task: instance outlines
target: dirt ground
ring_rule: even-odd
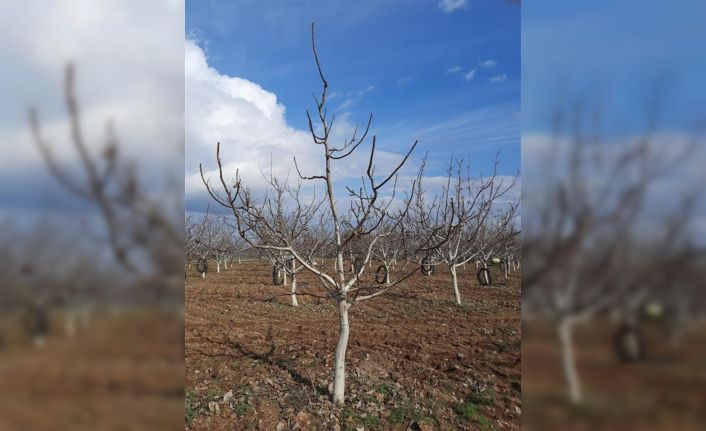
[[[338,325],[335,302],[299,295],[299,308],[290,307],[287,287],[271,285],[271,267],[263,262],[236,264],[220,274],[210,272],[204,280],[195,273],[189,274],[186,290],[186,371],[185,428],[197,430],[332,430],[395,430],[520,429],[520,289],[518,272],[505,281],[497,267],[492,270],[499,285],[481,288],[471,270],[461,272],[460,287],[465,306],[454,306],[449,274],[440,270],[429,278],[417,273],[395,292],[353,306],[350,315],[351,332],[347,355],[346,407],[333,407],[328,394],[333,372],[333,355],[337,339]],[[318,282],[308,274],[298,277],[299,289],[311,291]]]
[[[44,348],[36,349],[26,340],[22,341],[15,337],[0,350],[0,430],[173,430],[182,429],[184,372],[183,359],[183,342],[180,335],[182,324],[178,315],[144,310],[132,311],[115,315],[98,315],[93,318],[89,329],[71,338],[64,337],[57,329],[49,335]]]
[[[616,326],[606,319],[576,329],[577,364],[585,396],[585,402],[580,407],[568,404],[561,370],[558,346],[548,325],[541,322],[529,323],[523,333],[522,348],[523,430],[650,430],[704,430],[706,421],[706,326],[698,326],[687,332],[678,346],[670,347],[663,329],[656,325],[644,327],[648,355],[646,360],[636,363],[621,363],[613,351],[613,337]]]

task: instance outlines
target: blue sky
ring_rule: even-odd
[[[652,129],[654,159],[671,159],[685,141],[696,139],[697,145],[690,157],[650,187],[650,203],[642,215],[652,221],[677,207],[684,196],[696,192],[701,200],[694,219],[695,235],[702,243],[706,243],[706,200],[702,186],[706,180],[706,142],[703,135],[706,124],[706,86],[702,84],[706,71],[706,51],[703,47],[705,40],[706,2],[699,0],[661,1],[627,0],[601,0],[581,1],[544,0],[525,2],[522,7],[522,92],[523,173],[524,221],[533,214],[534,192],[540,196],[547,193],[540,180],[546,172],[541,162],[546,156],[535,150],[547,142],[551,133],[551,116],[558,106],[570,109],[574,101],[582,100],[598,108],[602,117],[601,137],[614,148],[649,131],[648,118],[651,102],[657,105],[657,122]]]
[[[706,52],[703,48],[706,17],[706,3],[701,0],[660,1],[628,0],[601,0],[581,1],[543,0],[523,3],[522,34],[522,95],[523,133],[547,131],[548,119],[558,100],[568,94],[574,97],[585,97],[600,101],[607,119],[613,119],[610,132],[617,135],[644,131],[647,105],[653,97],[662,105],[660,129],[676,131],[691,130],[706,117],[706,86],[702,84],[706,71]]]
[[[445,11],[443,1],[355,1],[315,2],[186,1],[186,38],[195,41],[207,56],[208,65],[224,75],[245,79],[276,95],[277,102],[286,107],[286,123],[295,129],[306,130],[305,109],[312,109],[312,92],[319,93],[320,87],[311,52],[309,23],[316,21],[318,49],[331,90],[330,107],[351,123],[362,124],[371,110],[375,116],[373,132],[377,134],[379,147],[394,153],[402,153],[416,138],[420,139],[417,157],[429,151],[433,173],[438,173],[452,153],[468,155],[476,169],[487,173],[498,149],[501,153],[501,174],[515,175],[520,167],[520,7],[511,1],[460,1],[456,10]],[[187,175],[195,169],[188,162],[203,153],[190,150],[187,101]]]

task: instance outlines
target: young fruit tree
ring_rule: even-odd
[[[329,236],[325,228],[329,222],[326,212],[319,211],[326,200],[317,199],[315,195],[308,201],[302,196],[302,181],[298,181],[295,186],[290,186],[286,181],[282,182],[270,175],[267,181],[269,188],[262,205],[257,207],[257,216],[265,221],[260,225],[255,223],[251,234],[244,237],[254,244],[264,245],[273,244],[291,244],[293,248],[301,252],[300,256],[313,266],[316,254],[320,253]],[[290,253],[282,249],[266,247],[264,250],[273,264],[273,280],[280,274],[284,276],[282,281],[285,285],[289,276],[291,305],[297,308],[297,274],[306,269]],[[294,204],[289,206],[289,201]]]
[[[135,300],[148,303],[183,308],[183,283],[178,270],[184,259],[182,248],[184,244],[183,218],[174,214],[183,214],[183,201],[147,189],[140,181],[135,164],[121,156],[119,143],[110,122],[107,123],[105,140],[101,152],[96,152],[84,135],[78,101],[75,95],[73,65],[69,64],[66,69],[65,80],[65,102],[69,117],[70,145],[76,156],[76,164],[68,164],[64,158],[57,157],[49,142],[44,136],[38,112],[34,109],[30,110],[29,121],[33,139],[53,177],[70,193],[95,207],[103,224],[105,235],[105,243],[114,260],[123,270],[122,275],[137,289]]]
[[[563,372],[571,402],[582,403],[583,391],[576,364],[573,333],[576,326],[593,318],[598,314],[615,310],[629,298],[639,292],[654,272],[639,264],[644,257],[644,238],[654,230],[645,228],[655,221],[645,209],[650,196],[650,186],[680,164],[687,152],[671,157],[659,158],[654,155],[654,136],[649,133],[636,139],[618,143],[602,141],[596,132],[583,130],[582,109],[574,109],[568,141],[558,136],[547,150],[546,164],[541,171],[547,178],[537,178],[536,195],[529,194],[523,220],[523,314],[541,313],[551,322],[560,347]],[[671,240],[666,237],[661,245],[666,247]],[[684,226],[683,219],[675,226]]]
[[[500,250],[517,236],[516,217],[519,202],[507,198],[517,182],[515,178],[503,181],[497,174],[497,158],[491,176],[472,179],[469,164],[463,159],[454,158],[449,163],[446,180],[437,199],[426,201],[422,179],[423,167],[418,177],[416,198],[409,213],[417,232],[430,232],[451,233],[446,241],[434,251],[433,264],[446,264],[451,275],[455,304],[462,304],[458,283],[457,269],[483,255],[488,255]]]
[[[334,403],[343,404],[345,397],[345,360],[350,332],[349,317],[351,308],[360,302],[372,299],[392,289],[415,272],[419,266],[402,265],[407,273],[397,278],[395,282],[375,290],[366,286],[362,278],[378,242],[393,233],[403,220],[414,190],[401,204],[395,200],[398,173],[405,164],[416,146],[416,142],[395,166],[386,175],[379,175],[375,170],[376,137],[372,136],[366,169],[359,189],[347,187],[349,204],[348,212],[342,211],[342,200],[337,196],[333,165],[337,163],[346,163],[365,143],[372,120],[372,114],[363,133],[358,137],[357,129],[343,144],[335,147],[330,138],[335,116],[328,117],[326,106],[329,85],[323,74],[316,47],[313,22],[311,32],[313,53],[318,74],[322,84],[321,96],[316,99],[316,121],[307,110],[309,129],[313,142],[321,151],[323,172],[304,176],[300,170],[295,157],[293,161],[301,182],[312,185],[321,184],[326,192],[322,203],[313,199],[307,200],[295,193],[285,195],[290,206],[294,208],[302,208],[307,217],[296,217],[289,223],[274,223],[267,215],[278,214],[268,209],[278,201],[269,194],[259,201],[237,173],[232,183],[226,182],[221,160],[219,143],[215,149],[220,185],[217,190],[204,175],[201,167],[202,179],[212,198],[232,214],[241,236],[254,248],[282,252],[295,260],[297,264],[315,275],[325,293],[317,296],[332,300],[337,306],[339,334],[335,352],[332,396]],[[310,226],[300,225],[299,229],[315,231],[326,240],[325,249],[330,250],[336,261],[335,269],[313,265],[309,243],[294,241],[289,231],[293,223],[310,220]],[[359,252],[354,272],[347,271],[344,265],[345,254],[351,249]],[[426,244],[435,241],[430,237]]]

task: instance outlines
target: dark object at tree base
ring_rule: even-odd
[[[421,273],[426,276],[430,276],[434,274],[435,267],[429,263],[429,260],[430,259],[426,258],[422,260],[421,269]]]
[[[492,284],[492,278],[490,272],[487,268],[482,268],[478,271],[477,275],[477,279],[481,286],[488,286]]]
[[[383,265],[380,265],[377,270],[376,273],[375,279],[376,283],[381,284],[386,283],[389,273],[388,269]]]
[[[207,273],[208,269],[208,263],[206,259],[200,258],[197,262],[197,271],[200,273]]]
[[[616,354],[622,362],[638,362],[646,357],[644,340],[642,335],[638,328],[632,325],[622,325],[618,330],[614,338],[614,345]]]
[[[278,265],[274,265],[273,267],[272,274],[272,281],[274,285],[282,285],[284,282],[284,272],[282,268]]]

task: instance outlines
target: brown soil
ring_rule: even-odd
[[[95,317],[89,330],[70,339],[51,333],[43,349],[34,349],[28,342],[8,344],[0,353],[0,430],[173,430],[182,428],[184,369],[183,364],[183,343],[179,335],[182,324],[177,315],[142,310],[111,316],[101,315]]]
[[[505,285],[480,288],[472,271],[461,271],[460,287],[465,306],[454,306],[449,274],[438,272],[430,278],[417,273],[392,293],[355,305],[350,312],[351,333],[347,355],[346,406],[339,409],[330,403],[329,390],[333,372],[333,355],[339,331],[334,301],[299,295],[299,308],[289,306],[288,287],[271,285],[271,267],[264,263],[252,262],[234,266],[219,274],[209,273],[205,279],[190,273],[186,290],[186,428],[195,430],[358,429],[395,430],[520,429],[520,334],[519,273],[505,281],[495,267],[492,274]],[[314,292],[318,283],[309,273],[298,276],[299,289]],[[223,397],[231,391],[233,397],[224,402]]]
[[[523,430],[656,430],[703,430],[706,417],[706,343],[704,343],[706,328],[702,326],[686,334],[679,347],[671,348],[661,327],[655,324],[643,326],[649,356],[645,360],[635,363],[621,363],[614,352],[612,343],[616,326],[603,319],[576,329],[577,364],[585,396],[583,404],[575,406],[567,402],[565,385],[561,372],[559,350],[551,329],[545,322],[530,323],[523,335],[522,346],[523,365],[522,378],[524,415]]]

